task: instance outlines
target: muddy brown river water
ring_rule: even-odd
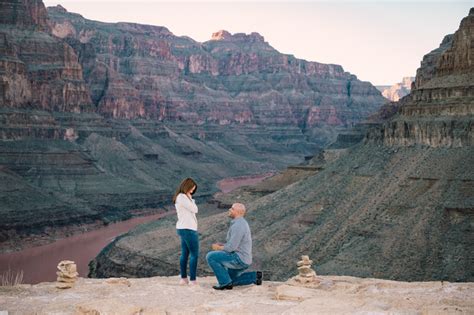
[[[16,252],[0,254],[0,275],[10,270],[14,275],[23,270],[23,283],[33,284],[46,281],[56,281],[57,264],[62,260],[71,260],[76,263],[80,277],[87,277],[88,271],[88,263],[109,243],[116,237],[127,232],[137,225],[159,219],[165,216],[174,214],[174,211],[154,215],[139,217],[124,221],[114,223],[99,229],[65,238],[46,245],[29,248]]]

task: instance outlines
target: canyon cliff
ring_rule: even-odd
[[[214,33],[209,41],[200,43],[186,37],[175,36],[167,28],[129,23],[102,23],[85,19],[80,15],[69,13],[60,7],[47,9],[53,26],[52,33],[65,39],[75,50],[80,57],[86,80],[91,88],[92,99],[99,112],[109,117],[123,117],[127,118],[144,117],[161,121],[180,120],[195,124],[214,123],[225,125],[231,124],[258,125],[297,126],[310,136],[314,127],[326,124],[334,126],[351,125],[376,110],[384,102],[379,93],[369,82],[362,82],[338,65],[310,62],[280,53],[270,46],[259,33],[231,34],[224,30]]]
[[[474,7],[463,20],[455,34],[446,37],[439,48],[429,53],[423,58],[410,94],[392,105],[393,113],[384,108],[367,122],[354,128],[352,134],[346,134],[305,165],[299,165],[265,181],[253,188],[241,189],[216,199],[224,209],[235,201],[243,201],[248,207],[247,219],[252,230],[254,254],[254,268],[262,270],[271,279],[286,280],[291,274],[291,258],[307,252],[315,262],[317,274],[332,274],[414,281],[474,281],[473,211],[474,207],[474,79],[474,65],[472,61],[474,49]],[[91,275],[97,277],[120,276],[142,276],[178,274],[179,244],[171,218],[139,227],[110,244],[91,264]],[[199,275],[210,274],[204,257],[213,242],[225,240],[228,225],[225,213],[199,218],[201,249]],[[294,180],[282,180],[282,176],[291,176]]]
[[[1,16],[0,21],[0,82],[0,102],[1,108],[17,108],[40,109],[75,112],[86,111],[92,109],[92,103],[77,56],[72,48],[61,40],[50,35],[47,11],[41,1],[8,1],[0,5]]]
[[[383,96],[369,83],[360,81],[337,65],[328,65],[300,60],[275,50],[258,34],[232,34],[224,31],[216,32],[208,42],[199,43],[187,37],[177,37],[164,27],[126,23],[104,23],[88,20],[59,6],[46,9],[41,1],[9,0],[0,3],[0,196],[1,203],[0,240],[2,251],[10,251],[36,241],[44,242],[140,214],[164,211],[176,186],[183,178],[191,176],[199,182],[198,200],[208,199],[217,189],[214,183],[223,178],[275,171],[315,153],[334,138],[336,130],[360,121],[383,103]]]

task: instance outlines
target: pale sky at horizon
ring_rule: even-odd
[[[188,36],[197,41],[202,42],[209,40],[213,32],[224,29],[232,33],[260,33],[270,45],[282,53],[291,54],[299,58],[317,62],[338,64],[364,81],[369,81],[375,85],[391,85],[401,81],[402,77],[415,75],[423,56],[439,46],[444,36],[456,32],[463,17],[468,15],[470,7],[474,7],[474,0],[414,1],[375,1],[371,0],[303,1],[296,2],[268,0],[253,1],[247,0],[213,0],[209,1],[195,0],[182,1],[148,0],[135,1],[127,0],[116,1],[112,0],[44,0],[45,6],[54,6],[60,4],[70,12],[79,13],[88,19],[106,22],[129,22],[165,26],[177,36]]]

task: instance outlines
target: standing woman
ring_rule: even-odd
[[[190,256],[189,268],[190,274],[189,284],[196,285],[196,279],[197,263],[199,252],[199,242],[197,228],[197,222],[196,213],[198,213],[198,209],[192,196],[197,191],[197,185],[194,180],[190,178],[186,178],[181,183],[173,197],[173,203],[175,204],[178,220],[176,224],[177,233],[181,239],[180,273],[181,278],[179,284],[188,284],[187,269],[188,257]]]

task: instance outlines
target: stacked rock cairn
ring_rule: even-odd
[[[77,267],[74,261],[65,260],[60,262],[57,267],[59,271],[57,273],[57,280],[56,287],[61,289],[65,289],[73,287],[78,275],[77,268]]]
[[[308,258],[310,257],[306,255],[302,255],[301,257],[301,261],[297,262],[298,270],[299,274],[293,279],[296,281],[302,283],[309,283],[318,282],[316,275],[316,272],[312,269],[311,268],[313,261]]]

